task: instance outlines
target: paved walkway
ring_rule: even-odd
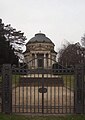
[[[35,112],[41,111],[42,109],[42,93],[39,93],[38,89],[41,87],[33,87],[33,86],[31,87],[27,86],[29,87],[24,86],[26,87],[18,87],[14,89],[13,88],[12,95],[12,105],[15,106],[15,104],[18,108],[16,109],[17,113],[18,111],[23,112],[21,111],[27,112],[25,111],[30,112],[30,108],[31,110],[31,112],[35,110],[37,111]],[[75,92],[71,91],[65,87],[47,87],[47,93],[44,93],[44,106],[46,111],[48,109],[49,112],[51,108],[53,110],[51,111],[60,112],[58,111],[62,112],[63,109],[64,112],[68,111],[68,112],[72,110],[73,112],[73,109],[71,109],[74,105],[74,93]],[[15,111],[15,109],[12,110]],[[54,108],[55,106],[55,110]],[[39,107],[41,108],[38,108]]]

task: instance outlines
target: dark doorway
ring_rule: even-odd
[[[38,68],[43,68],[44,64],[44,58],[43,60],[44,56],[45,55],[41,54],[36,55],[38,56],[38,61],[37,59],[38,64]]]

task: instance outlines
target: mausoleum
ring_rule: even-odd
[[[28,67],[28,68],[35,69],[44,67],[45,68],[51,68],[53,63],[56,62],[56,57],[57,53],[54,49],[54,45],[55,46],[53,42],[47,37],[46,36],[45,34],[41,33],[36,33],[38,34],[34,34],[36,35],[28,41],[26,45],[26,51],[24,52],[25,62],[27,63]]]

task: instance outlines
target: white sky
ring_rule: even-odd
[[[53,41],[56,46],[55,45],[55,50],[58,50],[65,41],[66,40],[72,42],[77,42],[81,40],[81,38],[85,32],[85,0],[0,0],[0,18],[2,18],[3,22],[5,25],[10,24],[12,25],[12,27],[22,31],[23,32],[24,32],[28,40],[33,37],[37,33],[41,30],[42,34],[43,33]]]

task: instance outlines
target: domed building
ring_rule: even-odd
[[[28,67],[29,68],[33,69],[40,68],[51,68],[53,63],[56,62],[56,57],[57,53],[55,52],[54,47],[55,46],[53,42],[47,37],[46,36],[45,34],[41,33],[36,33],[34,37],[30,39],[26,45],[26,51],[24,52],[25,62],[27,63]]]

